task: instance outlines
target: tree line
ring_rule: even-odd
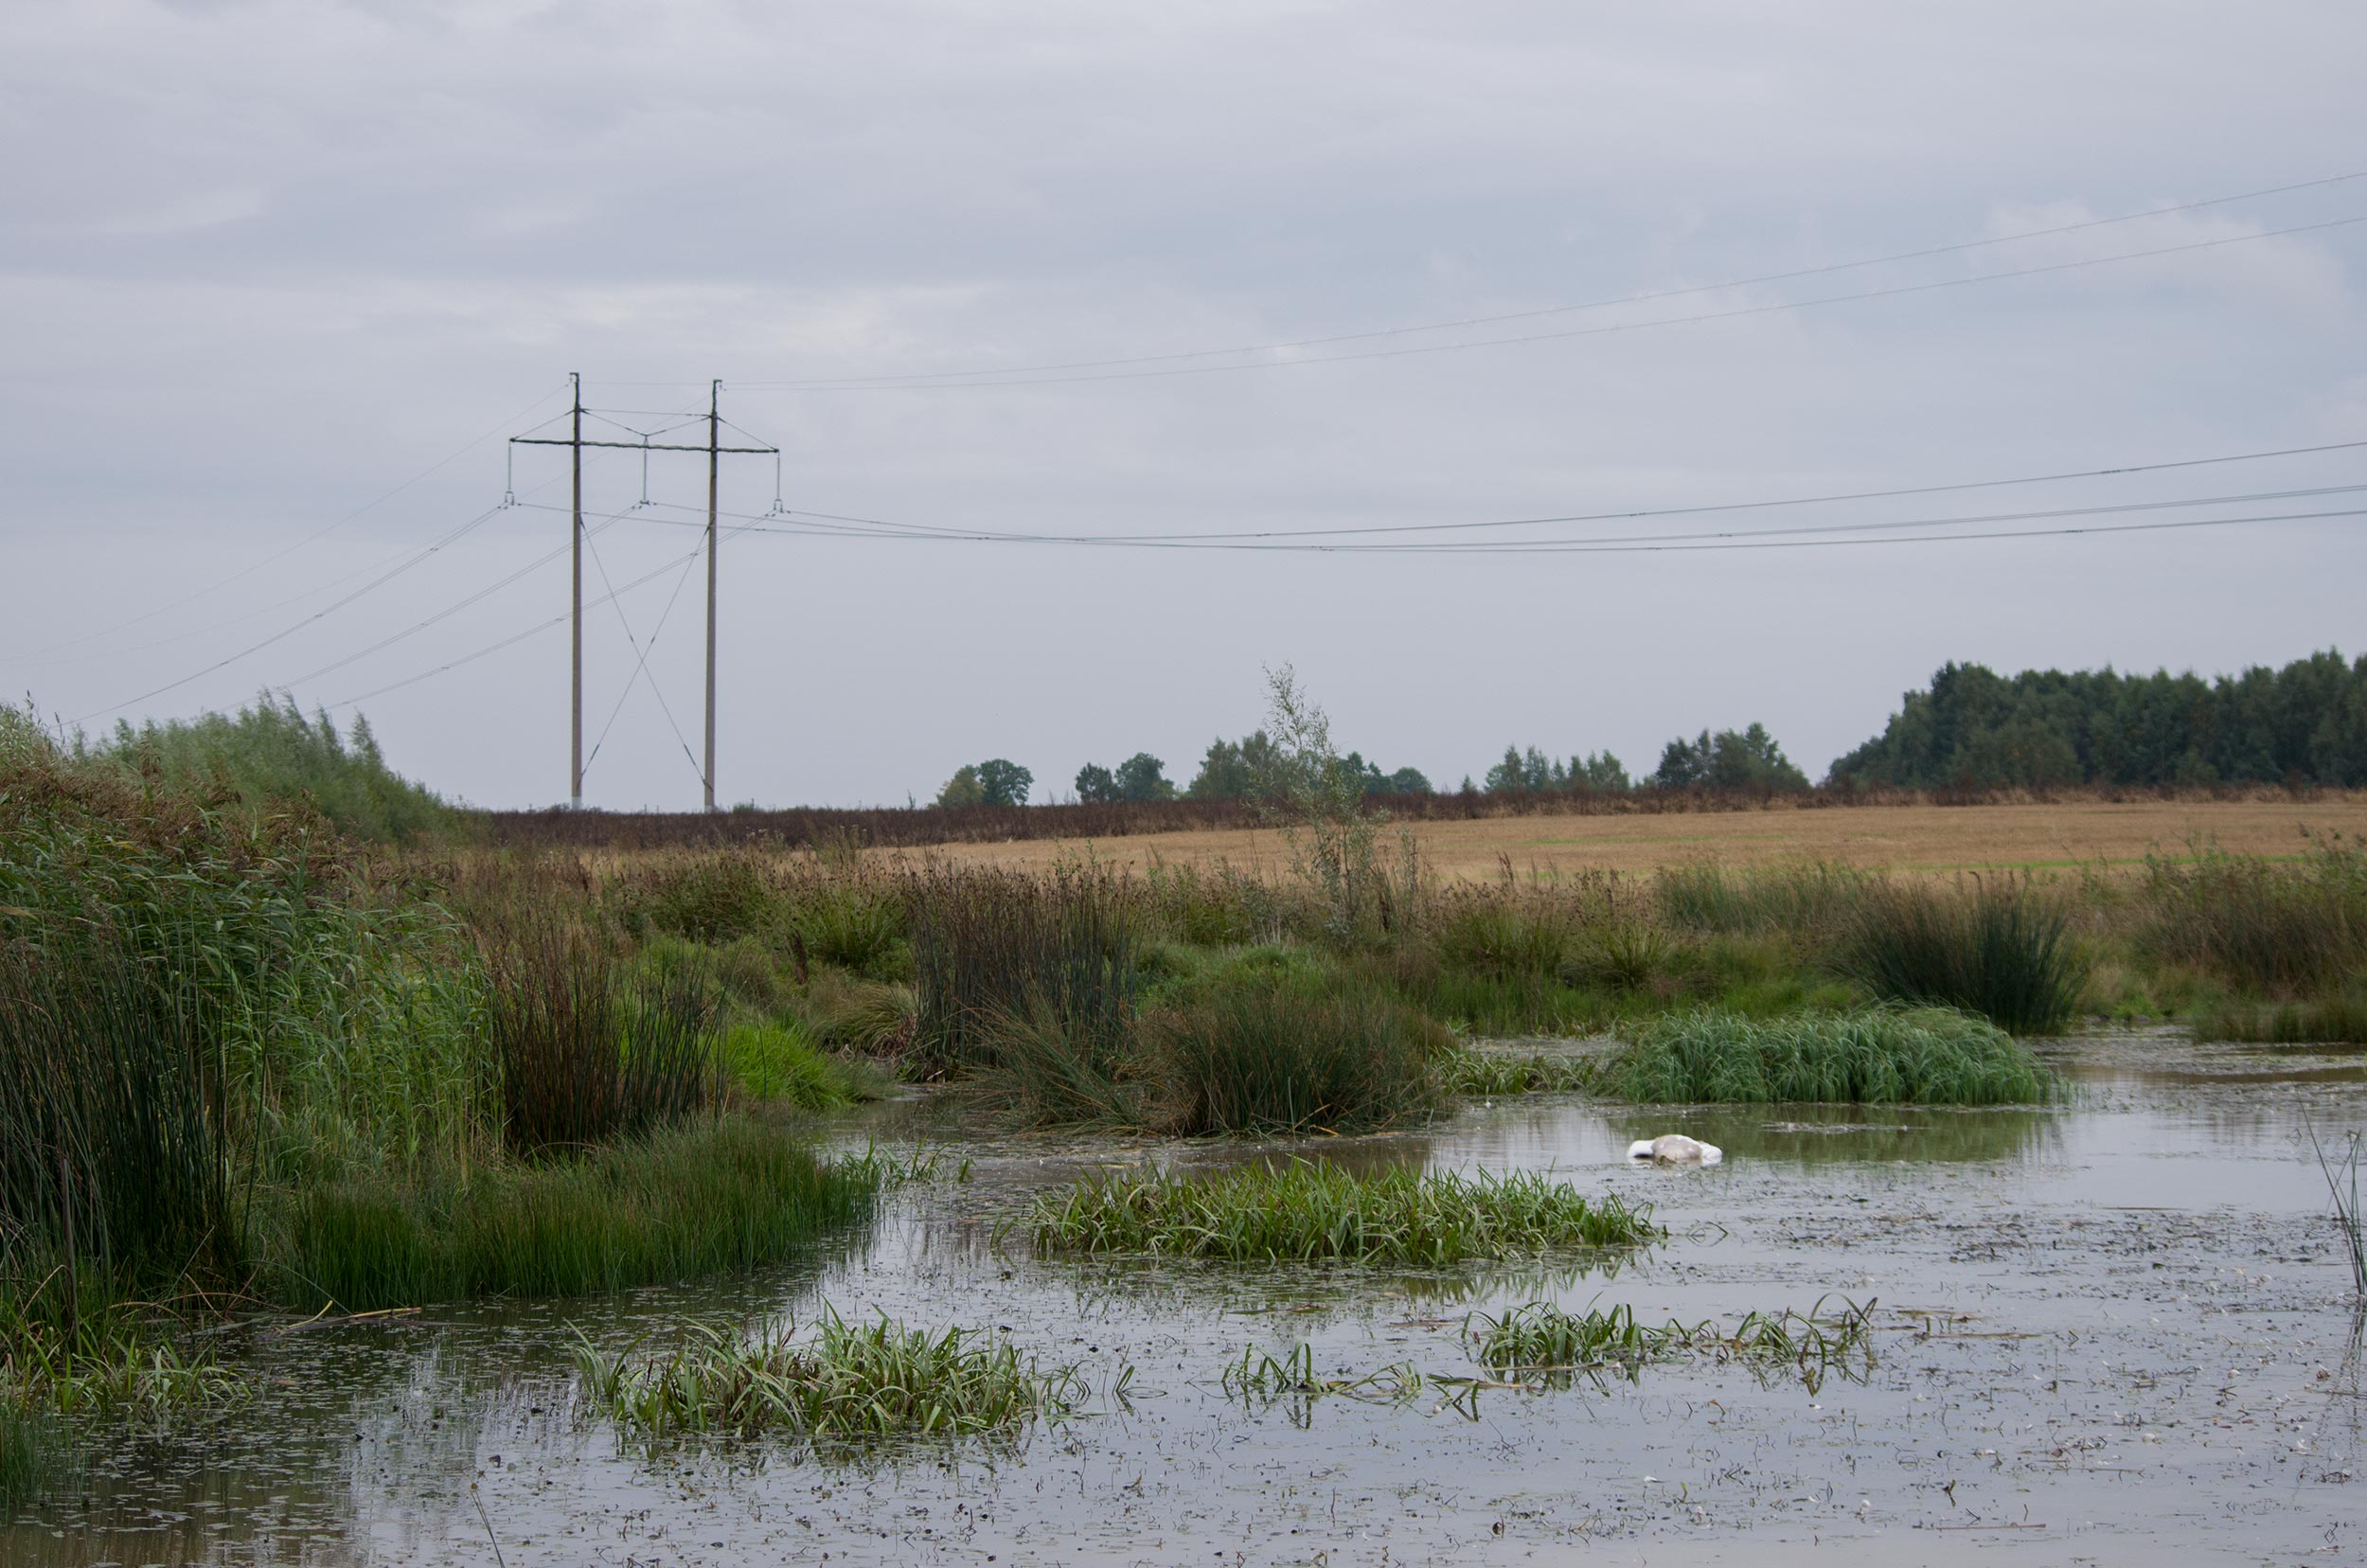
[[[2104,785],[2145,787],[2256,783],[2367,787],[2367,656],[2351,663],[2331,649],[2274,669],[2262,666],[2208,681],[2193,673],[2028,670],[2006,678],[1978,664],[1948,664],[1921,689],[1907,692],[1881,733],[1830,765],[1826,783],[1913,789],[2006,789]],[[1564,757],[1513,744],[1477,779],[1463,777],[1461,791],[1496,795],[1628,793],[1638,789],[1800,792],[1811,783],[1762,722],[1744,726],[1671,739],[1652,772],[1638,778],[1608,749]],[[1115,765],[1086,764],[1074,780],[1074,799],[1087,803],[1252,799],[1275,760],[1274,742],[1262,728],[1239,739],[1212,741],[1189,782],[1178,787],[1158,757],[1142,751]],[[940,806],[1026,804],[1034,776],[1023,767],[997,758],[962,768],[937,795]],[[1434,793],[1429,777],[1411,766],[1386,771],[1353,751],[1335,760],[1344,782],[1366,795],[1417,795]]]
[[[2330,649],[2274,669],[2263,666],[2207,681],[2193,673],[2029,670],[2005,678],[1978,664],[1949,664],[1934,674],[1927,689],[1908,692],[1882,732],[1832,764],[1831,781],[1912,788],[2021,788],[2079,785],[2180,786],[2247,783],[2367,787],[2367,656],[2351,663]]]

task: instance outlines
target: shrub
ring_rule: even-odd
[[[1225,1174],[1194,1176],[1154,1172],[1098,1175],[1037,1199],[1022,1224],[1037,1246],[1047,1252],[1133,1254],[1275,1263],[1344,1260],[1388,1264],[1441,1265],[1510,1256],[1561,1247],[1626,1246],[1656,1238],[1647,1208],[1630,1209],[1613,1194],[1591,1201],[1570,1185],[1532,1173],[1457,1175],[1397,1167],[1362,1174],[1327,1163],[1294,1161],[1279,1168],[1256,1164]]]
[[[2068,909],[2026,881],[2001,875],[1966,890],[1918,884],[1867,883],[1841,941],[1839,967],[1878,997],[1916,1005],[1955,1007],[1981,1013],[2002,1027],[2022,1034],[2059,1030],[2077,1012],[2089,965],[2070,935]]]
[[[1641,1103],[1726,1103],[1818,1102],[1968,1105],[2042,1103],[2057,1097],[2056,1083],[2025,1047],[1987,1022],[1941,1009],[1900,1010],[1879,1008],[1841,1015],[1798,1015],[1757,1022],[1729,1012],[1706,1011],[1664,1021],[1609,1057],[1596,1078],[1599,1088],[1618,1097]]]

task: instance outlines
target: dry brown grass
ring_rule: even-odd
[[[2327,794],[2312,799],[2024,803],[1968,806],[1842,806],[1657,815],[1539,815],[1412,824],[1426,864],[1446,879],[1492,877],[1507,860],[1518,873],[1606,869],[1637,872],[1706,860],[1741,866],[1806,859],[1935,873],[2001,866],[2035,868],[2135,864],[2151,851],[2180,852],[2189,839],[2203,836],[2233,852],[2271,856],[2299,855],[2305,831],[2367,838],[2367,794]],[[1278,870],[1288,865],[1288,848],[1276,831],[1222,829],[1135,835],[1092,842],[1091,852],[1109,864],[1139,870],[1152,863],[1208,864],[1223,861],[1245,869]],[[901,853],[955,864],[1043,869],[1086,853],[1087,841],[1053,839],[942,846]]]

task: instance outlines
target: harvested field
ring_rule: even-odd
[[[2328,793],[2312,798],[1932,805],[1832,806],[1644,815],[1529,815],[1409,824],[1430,867],[1450,878],[1488,878],[1507,860],[1517,872],[1600,868],[1640,872],[1705,860],[1742,866],[1808,859],[1933,873],[1991,867],[2066,868],[2082,864],[2134,864],[2153,850],[2181,851],[2188,839],[2204,835],[2231,851],[2275,856],[2298,854],[2304,832],[2367,837],[2367,795]],[[1045,868],[1091,850],[1111,864],[1139,869],[1155,861],[1272,868],[1288,864],[1289,848],[1275,830],[1213,829],[1133,835],[1109,840],[1054,839],[941,846],[917,852],[958,864]]]

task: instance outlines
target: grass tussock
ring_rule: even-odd
[[[1017,1435],[1036,1421],[1063,1419],[1086,1390],[1073,1366],[1041,1369],[1009,1344],[978,1330],[909,1328],[881,1314],[875,1323],[852,1327],[827,1310],[813,1334],[800,1336],[792,1328],[765,1327],[745,1337],[726,1327],[692,1324],[684,1345],[667,1354],[603,1354],[578,1334],[577,1359],[581,1382],[594,1407],[632,1432],[649,1437],[708,1435],[742,1439],[777,1434],[807,1440],[860,1443],[902,1436]]]
[[[827,1111],[879,1097],[878,1078],[819,1049],[807,1028],[793,1018],[738,1024],[725,1030],[719,1043],[722,1072],[739,1099],[809,1111]]]
[[[2199,1009],[2191,1020],[2192,1034],[2199,1041],[2277,1044],[2367,1043],[2367,989],[2357,988],[2314,1000],[2262,1004],[2220,999]]]
[[[603,1147],[578,1159],[491,1167],[453,1189],[412,1194],[357,1183],[326,1186],[301,1195],[288,1219],[281,1292],[294,1302],[362,1310],[482,1295],[578,1295],[746,1267],[776,1259],[869,1216],[878,1172],[857,1162],[825,1163],[774,1129],[733,1116],[714,1125],[662,1130],[644,1139]]]
[[[1062,866],[1046,878],[1002,872],[936,869],[914,876],[906,887],[917,996],[912,1053],[933,1074],[993,1067],[999,1061],[998,1032],[1013,1017],[1049,1017],[1097,1059],[1116,1057],[1142,983],[1136,961],[1141,924],[1131,885],[1105,868]]]
[[[1313,994],[1287,983],[1226,987],[1195,1005],[1154,1014],[1146,1022],[1144,1047],[1169,1098],[1168,1129],[1184,1134],[1224,1132],[1364,1131],[1428,1114],[1441,1102],[1432,1060],[1451,1043],[1444,1028],[1390,998],[1340,991]]]
[[[1328,1163],[1294,1161],[1278,1168],[1256,1165],[1220,1175],[1194,1176],[1151,1172],[1097,1176],[1039,1198],[1022,1223],[1035,1246],[1049,1253],[1128,1254],[1243,1262],[1297,1263],[1338,1261],[1408,1265],[1439,1265],[1528,1255],[1555,1248],[1629,1246],[1657,1237],[1647,1207],[1630,1208],[1612,1194],[1593,1200],[1542,1175],[1425,1173],[1401,1167],[1362,1174]]]
[[[1949,887],[1871,881],[1860,885],[1838,943],[1840,967],[1876,997],[1920,1007],[1947,1007],[1979,1014],[2019,1035],[2056,1032],[2077,1014],[2089,963],[2071,935],[2071,913],[2064,901],[2024,879],[2002,876]]]
[[[1593,1059],[1564,1051],[1486,1049],[1458,1046],[1440,1057],[1436,1067],[1445,1092],[1464,1096],[1498,1097],[1533,1093],[1583,1092],[1592,1086],[1596,1069]]]
[[[1750,1313],[1730,1329],[1707,1320],[1689,1326],[1673,1319],[1658,1327],[1640,1321],[1626,1304],[1574,1314],[1549,1303],[1533,1303],[1496,1316],[1477,1312],[1466,1323],[1465,1335],[1476,1360],[1499,1375],[1565,1386],[1577,1376],[1614,1372],[1633,1376],[1648,1363],[1680,1356],[1796,1371],[1813,1391],[1832,1370],[1860,1376],[1873,1363],[1872,1301],[1860,1307],[1845,1301],[1829,1315],[1823,1301],[1806,1312]]]
[[[1839,1015],[1802,1015],[1761,1021],[1712,1010],[1664,1021],[1614,1052],[1605,1062],[1596,1083],[1605,1093],[1637,1103],[1751,1103],[1808,1102],[1970,1106],[2046,1103],[2059,1096],[2056,1082],[2025,1047],[1987,1022],[1946,1010],[1878,1008]]]

